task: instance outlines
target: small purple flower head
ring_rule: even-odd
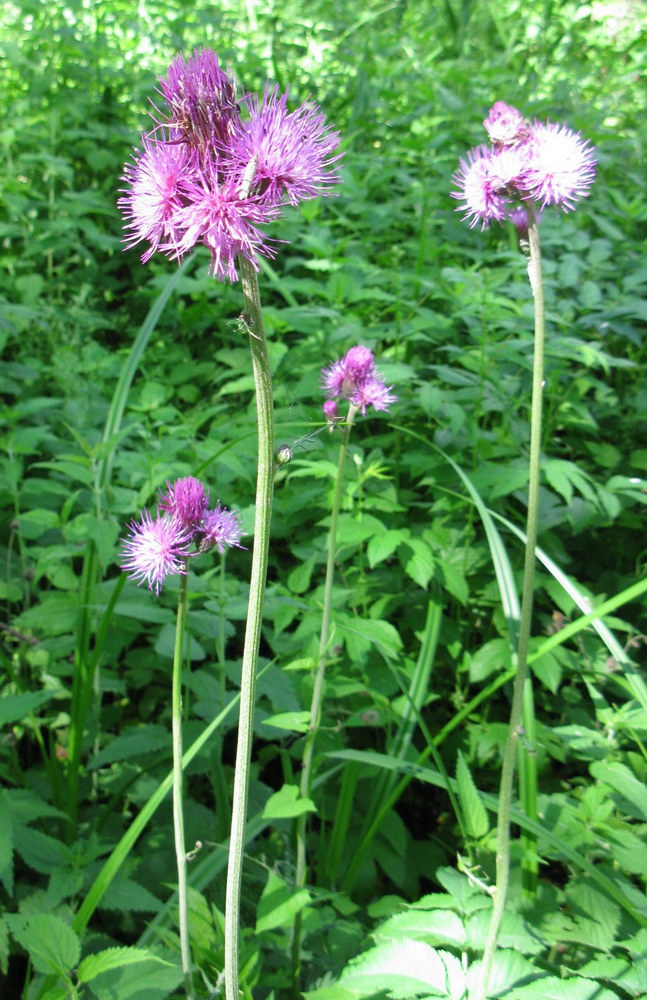
[[[553,204],[566,211],[573,210],[575,202],[588,195],[595,177],[596,159],[593,147],[581,135],[560,124],[535,122],[532,129],[530,154],[526,181],[528,193],[544,207]]]
[[[379,378],[375,368],[373,353],[361,344],[351,348],[342,359],[322,369],[322,385],[327,395],[331,398],[324,405],[324,411],[331,420],[326,408],[331,402],[335,407],[335,416],[338,412],[334,401],[336,397],[346,398],[364,414],[368,406],[372,406],[377,410],[386,410],[397,398]]]
[[[153,520],[149,512],[144,510],[139,521],[133,520],[129,526],[130,536],[123,541],[121,568],[140,584],[144,582],[158,595],[167,575],[186,574],[185,562],[189,555],[189,548],[192,532],[171,515],[162,515]]]
[[[502,221],[509,214],[510,206],[508,197],[502,193],[501,181],[497,176],[493,165],[494,155],[484,144],[469,151],[466,159],[461,160],[459,169],[453,176],[452,180],[457,189],[451,192],[451,196],[461,201],[456,211],[464,212],[463,218],[469,221],[470,228],[474,228],[480,220],[483,230],[493,221]]]
[[[370,405],[377,411],[384,411],[397,401],[397,396],[391,392],[392,387],[388,387],[380,380],[376,378],[371,378],[358,388],[352,395],[350,400],[352,404],[359,408],[363,416]]]
[[[171,65],[165,78],[160,79],[160,92],[168,106],[169,112],[165,124],[176,131],[181,141],[203,152],[209,145],[217,146],[228,142],[239,116],[239,109],[235,91],[235,83],[220,67],[217,54],[211,50],[204,49],[195,52],[188,62],[181,53]]]
[[[117,201],[126,222],[126,229],[131,231],[125,241],[129,248],[144,240],[150,243],[149,249],[142,255],[142,262],[146,262],[156,251],[180,240],[182,229],[176,224],[176,214],[183,204],[181,184],[191,171],[190,155],[186,146],[153,141],[146,137],[142,139],[143,149],[136,150],[132,162],[126,164],[123,178],[128,186],[122,189],[123,195]]]
[[[209,505],[209,493],[202,482],[196,478],[190,476],[179,478],[173,483],[166,481],[166,491],[158,497],[158,509],[170,515],[187,530],[195,530],[201,523]]]
[[[218,502],[215,508],[206,512],[203,517],[201,530],[202,536],[198,547],[201,552],[217,547],[220,554],[224,553],[226,548],[234,546],[240,547],[241,530],[238,515],[233,511],[229,511]]]
[[[519,110],[501,101],[497,101],[491,108],[483,124],[490,140],[495,147],[509,147],[525,141],[530,133],[530,128]]]
[[[331,423],[339,420],[340,416],[337,402],[332,399],[328,399],[323,403],[322,409],[325,417]]]
[[[232,144],[232,156],[239,161],[241,176],[252,159],[256,162],[252,190],[264,204],[273,206],[286,201],[293,205],[303,200],[330,194],[332,186],[339,181],[338,169],[334,165],[343,154],[335,154],[339,141],[339,134],[326,125],[324,116],[315,104],[307,101],[291,113],[287,108],[287,94],[280,95],[276,87],[271,93],[266,88],[262,104],[256,95],[248,95],[245,101],[251,115],[248,121],[239,121]]]

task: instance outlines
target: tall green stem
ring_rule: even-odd
[[[543,288],[541,270],[541,257],[537,219],[532,203],[528,202],[526,208],[529,223],[528,240],[528,273],[533,295],[535,325],[530,437],[528,505],[521,613],[516,670],[508,730],[502,764],[497,825],[496,880],[492,912],[484,952],[480,981],[472,1000],[484,1000],[487,990],[508,892],[510,869],[510,815],[512,803],[515,759],[519,737],[532,614],[538,514],[545,329]]]
[[[193,1000],[194,996],[192,981],[188,910],[185,842],[184,835],[183,809],[182,732],[182,654],[186,620],[188,575],[182,575],[180,579],[172,679],[172,742],[173,764],[173,810],[174,834],[178,876],[178,901],[181,956],[187,1000]]]
[[[300,782],[300,796],[304,798],[309,795],[313,773],[313,757],[316,734],[320,725],[326,665],[330,635],[333,583],[334,579],[337,527],[343,490],[344,472],[350,432],[358,408],[350,404],[347,420],[343,429],[332,506],[328,543],[321,628],[317,667],[311,704],[309,729],[306,736]],[[305,813],[297,819],[297,847],[295,885],[297,890],[306,884],[306,831],[307,817]],[[296,915],[292,943],[293,953],[293,974],[295,989],[297,989],[299,976],[301,923],[300,914]]]
[[[239,261],[246,312],[245,323],[249,337],[257,410],[258,448],[257,483],[251,576],[241,675],[238,740],[235,767],[232,809],[232,820],[226,890],[225,925],[225,982],[226,1000],[239,1000],[238,981],[239,947],[240,896],[254,716],[256,673],[262,623],[263,602],[267,570],[271,516],[274,460],[273,407],[271,374],[261,307],[260,292],[257,275],[251,264],[241,257]]]

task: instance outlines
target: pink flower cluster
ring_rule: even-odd
[[[237,514],[222,507],[219,500],[214,509],[209,509],[209,493],[203,484],[195,477],[183,477],[173,483],[167,482],[167,490],[158,497],[158,514],[154,519],[147,510],[143,511],[138,521],[133,520],[129,526],[129,537],[123,541],[121,568],[140,584],[144,582],[158,594],[167,575],[186,574],[186,562],[192,556],[216,547],[221,554],[230,546],[240,547],[241,532]]]
[[[220,279],[237,280],[236,257],[243,256],[258,269],[258,255],[274,256],[274,250],[259,227],[279,217],[281,205],[330,194],[339,177],[337,169],[339,134],[331,129],[315,104],[307,101],[294,111],[287,110],[287,94],[266,88],[262,99],[246,93],[237,99],[235,82],[220,67],[216,53],[208,49],[195,52],[188,62],[180,54],[171,65],[158,90],[166,105],[166,112],[156,110],[155,127],[143,139],[124,171],[125,187],[118,202],[129,234],[126,241],[129,248],[143,241],[149,244],[142,257],[143,263],[158,251],[178,261],[197,244],[205,244],[211,252],[211,272]]]
[[[540,209],[554,205],[566,211],[572,210],[579,199],[587,196],[595,177],[596,158],[594,148],[577,133],[560,124],[536,121],[528,123],[519,110],[502,102],[495,102],[483,124],[492,145],[482,145],[470,150],[452,179],[457,189],[450,194],[461,202],[458,208],[473,227],[480,222],[483,229],[492,221],[511,219],[519,229],[527,228],[526,213],[522,206],[529,201],[536,202]]]
[[[329,421],[333,421],[339,417],[336,398],[348,399],[364,416],[368,407],[372,406],[377,410],[385,410],[398,399],[379,377],[375,368],[374,357],[371,350],[360,344],[349,349],[343,358],[322,369],[322,383],[325,393],[330,397],[323,405],[324,414]]]

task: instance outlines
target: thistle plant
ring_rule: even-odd
[[[227,1000],[238,1000],[238,942],[243,850],[252,742],[256,674],[268,556],[274,468],[272,384],[258,282],[259,258],[275,256],[277,248],[261,228],[279,218],[282,206],[332,193],[338,180],[339,134],[330,127],[315,103],[307,101],[293,111],[288,110],[288,96],[267,85],[262,97],[239,91],[233,77],[222,69],[215,51],[199,50],[188,61],[179,54],[157,88],[164,107],[152,110],[153,128],[145,135],[124,172],[125,186],[119,201],[126,225],[128,246],[147,243],[142,262],[159,252],[178,262],[197,245],[207,246],[211,256],[210,272],[219,280],[241,281],[244,303],[240,326],[248,333],[257,405],[258,453],[254,538],[249,598],[241,672],[241,690],[225,914],[225,987]]]
[[[181,678],[187,606],[187,580],[189,559],[215,548],[223,555],[228,547],[240,545],[240,528],[237,514],[222,507],[219,500],[214,508],[209,508],[209,494],[202,482],[194,477],[186,477],[167,483],[167,489],[158,499],[156,517],[146,510],[130,524],[128,537],[123,541],[121,568],[140,585],[145,582],[158,596],[167,575],[180,575],[172,680],[172,701],[173,808],[174,834],[178,879],[178,899],[181,958],[187,997],[194,997],[189,934],[182,786],[182,723]]]
[[[370,406],[377,411],[386,411],[398,398],[381,379],[376,369],[373,352],[361,344],[349,349],[343,358],[322,369],[322,386],[328,398],[321,407],[332,431],[337,423],[341,430],[341,441],[332,502],[331,519],[328,537],[326,568],[318,658],[311,701],[309,725],[305,741],[300,779],[300,796],[305,799],[309,796],[314,775],[313,757],[315,740],[321,721],[326,666],[331,638],[331,617],[338,520],[343,492],[344,472],[351,429],[358,413],[365,415]],[[295,885],[297,890],[305,886],[307,870],[306,843],[306,814],[302,813],[297,822],[297,847]],[[297,913],[293,931],[293,972],[295,991],[299,985],[301,918]],[[349,401],[346,417],[339,411],[339,402]]]
[[[490,141],[470,151],[453,178],[456,189],[451,195],[461,202],[458,209],[473,228],[480,222],[482,230],[492,222],[512,221],[517,228],[525,255],[534,303],[534,346],[529,454],[529,483],[521,614],[518,630],[515,674],[507,737],[503,753],[498,810],[496,860],[496,885],[481,974],[473,1000],[482,1000],[486,996],[509,886],[510,866],[510,823],[516,754],[520,735],[525,732],[532,743],[532,736],[524,722],[524,695],[529,724],[533,718],[530,692],[526,687],[526,672],[532,615],[535,557],[538,529],[538,513],[545,328],[538,213],[552,205],[568,213],[588,193],[595,177],[596,159],[594,149],[579,134],[560,124],[536,121],[528,122],[519,110],[500,101],[494,104],[483,124]],[[534,790],[529,789],[528,800],[533,802]]]

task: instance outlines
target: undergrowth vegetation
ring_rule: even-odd
[[[497,99],[579,131],[597,147],[597,181],[573,215],[546,210],[540,221],[547,330],[535,590],[517,787],[512,809],[511,887],[487,994],[517,1000],[625,1000],[647,994],[647,720],[644,509],[647,493],[645,117],[646,22],[640,2],[338,2],[102,3],[24,1],[3,11],[0,322],[3,454],[0,458],[2,645],[0,668],[0,993],[11,1000],[154,1000],[184,996],[171,795],[171,683],[180,577],[167,578],[159,597],[120,572],[125,526],[179,477],[197,477],[240,518],[242,546],[190,558],[183,664],[184,828],[188,859],[188,916],[195,997],[216,997],[223,991],[225,890],[244,630],[249,592],[257,456],[254,392],[240,286],[213,279],[205,247],[177,264],[125,251],[117,203],[124,165],[143,130],[152,87],[178,53],[211,46],[250,92],[276,80],[294,106],[312,97],[341,135],[341,180],[332,197],[304,202],[271,226],[277,259],[261,262],[260,283],[274,391],[277,462],[258,677],[242,883],[239,976],[242,997],[347,1000],[441,996],[459,1000],[477,992],[492,902],[500,769],[510,712],[524,555],[533,345],[533,299],[513,226],[470,229],[455,210],[451,177],[468,148],[483,141],[481,121]],[[341,429],[322,415],[321,371],[358,343],[369,348],[397,403],[356,417],[337,492]],[[307,795],[300,780],[320,653],[328,544],[336,498],[339,502],[322,704]],[[299,838],[305,837],[307,877],[296,878]]]

